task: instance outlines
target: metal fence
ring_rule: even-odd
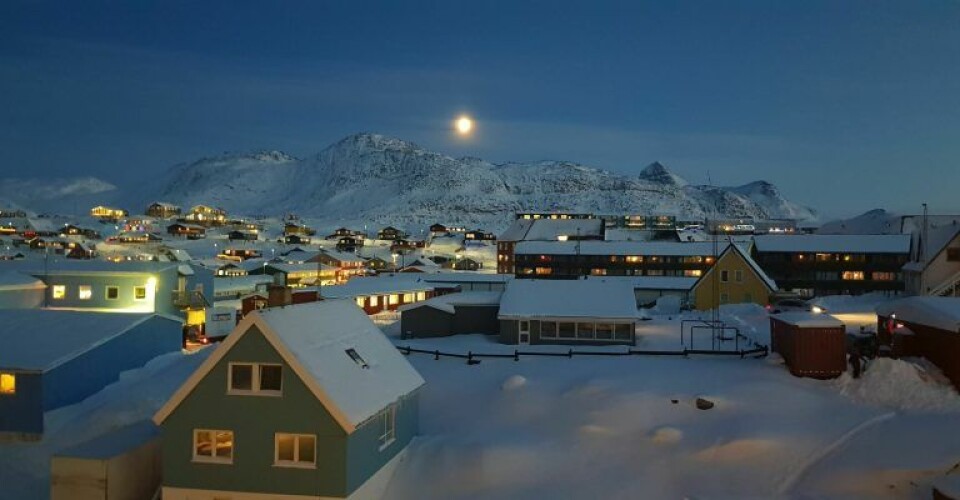
[[[471,365],[479,364],[483,358],[520,360],[521,357],[546,357],[573,358],[577,356],[605,356],[612,357],[635,356],[676,356],[687,357],[691,355],[710,355],[748,357],[766,357],[769,353],[768,346],[759,345],[751,349],[724,350],[704,349],[656,350],[645,350],[629,349],[625,351],[578,351],[570,348],[565,352],[544,352],[515,350],[511,353],[479,353],[471,351],[465,353],[456,353],[437,350],[416,349],[409,346],[397,346],[398,350],[405,355],[416,354],[423,354],[432,355],[436,361],[443,357],[464,359]]]

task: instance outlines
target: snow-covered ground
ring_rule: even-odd
[[[689,357],[604,357],[485,359],[478,365],[467,365],[463,360],[414,354],[408,357],[428,382],[422,396],[421,433],[395,474],[387,498],[767,498],[771,497],[930,498],[929,484],[960,461],[960,435],[953,431],[960,416],[960,396],[927,364],[885,359],[876,361],[860,380],[847,375],[831,382],[791,377],[776,354],[764,359]],[[399,345],[453,352],[514,352],[482,334],[447,338],[394,341]],[[638,349],[679,349],[680,318],[656,317],[640,324]],[[770,331],[766,314],[756,307],[735,306],[724,309],[723,318],[757,341],[766,343]],[[524,346],[523,351],[567,351],[567,346]],[[698,410],[694,403],[699,396],[717,403],[712,410]],[[621,347],[590,347],[576,350],[625,350]],[[385,327],[386,333],[395,335],[396,327]]]
[[[759,498],[782,497],[849,498],[930,498],[930,486],[960,461],[960,397],[931,366],[921,361],[875,360],[861,379],[845,376],[829,381],[795,378],[788,373],[779,357],[629,356],[526,357],[519,359],[483,359],[479,365],[468,365],[464,360],[412,353],[408,358],[427,381],[421,396],[421,432],[393,474],[386,497],[390,500],[449,498]],[[80,404],[50,412],[46,420],[49,432],[40,444],[0,444],[0,498],[46,498],[50,453],[151,415],[208,353],[210,349],[191,356],[177,354],[161,357]],[[396,344],[455,352],[513,352],[514,347],[501,345],[483,334],[399,341],[395,323],[382,326]],[[640,323],[638,349],[680,350],[680,316],[655,316]],[[756,342],[767,343],[769,326],[766,313],[757,306],[725,306],[722,317]],[[694,403],[699,396],[716,403],[712,410],[699,410]],[[567,351],[567,346],[530,346],[523,350]],[[621,346],[584,348],[576,350],[625,350]]]

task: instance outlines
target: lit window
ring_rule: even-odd
[[[416,296],[416,300],[418,301],[422,301],[426,299],[426,293],[424,292],[417,292]]]
[[[703,274],[701,270],[685,270],[684,272],[684,276],[691,277],[699,277]]]
[[[228,375],[228,393],[238,395],[281,395],[283,375],[281,364],[230,363]]]
[[[286,467],[301,467],[314,468],[316,465],[316,435],[311,435],[291,434],[277,433],[275,436],[275,465]]]
[[[223,463],[227,464],[232,463],[234,444],[234,435],[232,431],[220,430],[195,429],[193,437],[193,461],[199,462]]]
[[[873,280],[878,281],[895,281],[897,278],[897,273],[893,272],[873,272],[871,276]]]
[[[396,435],[395,424],[396,412],[396,408],[393,403],[381,412],[379,418],[381,426],[381,432],[379,437],[380,449],[383,450],[395,441]]]
[[[395,294],[393,294],[389,296],[389,304],[392,305],[397,305],[399,302],[399,295]]]
[[[92,297],[92,290],[91,286],[87,285],[80,285],[78,289],[78,296],[80,300],[90,300]]]
[[[861,271],[844,271],[841,276],[843,280],[864,280],[864,273]]]
[[[371,296],[370,299],[370,305],[371,307],[375,307],[379,306],[379,296]]]
[[[117,300],[119,297],[119,286],[106,286],[105,296],[107,300]]]
[[[365,304],[365,300],[364,297],[357,297],[356,300],[358,307],[363,308]]]
[[[54,285],[52,289],[52,298],[57,300],[64,299],[66,294],[66,290],[65,285]]]
[[[0,396],[9,395],[16,395],[16,375],[11,373],[0,373]]]
[[[136,286],[134,289],[134,300],[139,300],[137,301],[145,300],[147,296],[147,290],[146,286]]]

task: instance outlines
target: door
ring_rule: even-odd
[[[526,320],[519,321],[518,343],[522,345],[526,345],[530,344],[530,321]]]

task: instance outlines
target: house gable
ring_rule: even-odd
[[[257,325],[251,324],[215,362],[170,414],[162,422],[164,486],[179,488],[221,491],[237,491],[295,495],[343,496],[347,487],[346,455],[349,437],[347,433]],[[258,363],[279,364],[282,368],[282,395],[276,396],[228,395],[228,374],[230,363]],[[317,435],[317,464],[315,469],[274,467],[274,437],[277,432]],[[230,430],[234,433],[233,463],[229,464],[195,463],[192,458],[194,429]]]
[[[765,304],[770,294],[776,290],[775,284],[763,272],[758,265],[734,244],[730,244],[719,257],[714,265],[702,275],[693,288],[693,295],[696,308],[700,310],[712,309],[716,304],[751,302]],[[728,281],[722,283],[720,273],[728,271]],[[715,297],[714,284],[716,278],[720,296]],[[736,282],[736,271],[742,272],[742,281]],[[724,295],[728,296],[726,301],[721,300]]]

